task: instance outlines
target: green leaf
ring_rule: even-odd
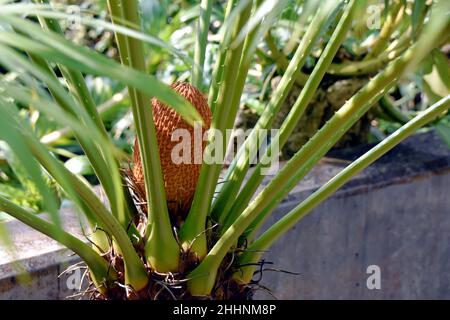
[[[22,164],[6,142],[4,141],[0,141],[0,150],[14,174],[14,178],[7,182],[0,183],[0,195],[4,196],[15,203],[41,213],[44,208],[43,203],[43,199],[38,189],[35,184],[29,176],[26,170]],[[60,204],[60,199],[54,187],[51,183],[51,178],[41,169],[41,173],[44,179],[47,184],[55,194],[57,196],[58,208]]]
[[[82,155],[83,156],[77,156],[72,158],[65,162],[65,164],[64,164],[67,169],[74,174],[79,175],[89,175],[94,174],[94,171],[90,163],[88,158],[86,156]]]
[[[37,217],[37,215],[16,205],[15,204],[0,196],[0,210],[5,212],[29,226],[42,233],[59,242],[80,256],[86,263],[91,271],[91,275],[96,286],[100,287],[104,282],[117,279],[117,275],[114,269],[110,267],[106,260],[104,259],[87,244],[75,237],[71,234],[66,232],[60,227],[45,220]]]
[[[204,64],[206,48],[208,41],[208,37],[211,14],[212,4],[213,0],[202,0],[200,7],[200,16],[198,20],[196,33],[197,35],[195,44],[194,57],[195,61],[193,65],[192,76],[192,84],[198,88],[202,91],[204,83]]]
[[[435,49],[432,53],[434,64],[441,79],[443,83],[444,83],[448,90],[450,90],[450,66],[448,58],[439,50]]]
[[[258,99],[255,99],[251,98],[247,100],[246,99],[245,103],[248,107],[259,115],[260,115],[263,113],[266,106],[265,104]]]
[[[437,132],[441,138],[444,143],[450,148],[450,126],[446,124],[439,123],[439,124],[435,126]]]
[[[281,13],[288,1],[289,0],[280,0],[276,1],[270,0],[266,0],[258,7],[246,24],[245,24],[231,44],[231,47],[234,48],[242,42],[251,32],[257,28],[259,28],[258,35],[255,39],[254,43],[251,44],[250,47],[256,47],[256,40],[263,36],[269,29],[273,24]]]
[[[36,24],[11,16],[2,16],[2,19],[10,23],[13,27],[31,37],[29,38],[16,33],[0,31],[0,41],[11,46],[37,55],[52,62],[59,63],[71,68],[79,71],[96,75],[109,77],[120,81],[137,89],[149,97],[156,97],[181,115],[189,124],[193,125],[195,121],[203,122],[201,117],[193,106],[181,96],[172,90],[168,85],[164,84],[152,76],[123,65],[119,64],[113,60],[109,59],[98,53],[85,47],[77,45],[57,34],[48,31],[44,31]]]
[[[179,58],[188,65],[193,64],[193,60],[187,55],[156,36],[141,32],[128,27],[115,25],[107,21],[83,15],[83,8],[80,8],[80,14],[76,18],[78,23],[94,28],[107,30],[129,36],[136,39],[153,46],[159,47],[167,51],[173,55]],[[73,20],[73,14],[67,13],[69,6],[63,5],[57,5],[22,3],[18,3],[16,4],[12,4],[0,5],[0,11],[2,15],[18,15],[37,16],[50,19],[63,20]]]
[[[306,199],[300,203],[293,209],[275,223],[247,248],[247,249],[239,258],[238,265],[246,266],[235,274],[235,279],[241,283],[247,283],[252,279],[255,268],[263,253],[279,238],[315,208],[329,197],[353,177],[378,159],[420,128],[432,121],[441,114],[449,109],[450,105],[450,95],[449,95],[423,112],[419,114],[412,120],[403,126],[394,133],[361,156],[340,172]]]
[[[6,141],[15,154],[21,161],[22,165],[33,182],[41,193],[43,200],[43,209],[48,212],[53,222],[57,227],[61,227],[61,221],[58,210],[59,210],[59,201],[44,179],[42,171],[40,166],[27,147],[23,137],[11,121],[8,121],[8,117],[12,118],[17,117],[17,110],[15,106],[1,98],[0,101],[0,106],[3,115],[0,119],[0,139]]]
[[[157,140],[150,102],[142,93],[129,86],[131,106],[135,123],[144,176],[146,195],[148,205],[148,220],[151,221],[146,230],[147,240],[145,247],[145,256],[148,263],[156,270],[160,272],[171,272],[177,270],[179,263],[179,246],[172,231],[166,200],[166,197]],[[145,70],[144,50],[141,42],[127,36],[123,36],[116,33],[116,38],[122,63],[138,70]],[[121,24],[123,20],[140,25],[140,19],[137,9],[137,1],[133,0],[108,0],[108,7],[114,22]]]
[[[422,15],[426,5],[426,0],[415,0],[413,4],[413,6],[411,18],[413,30],[415,33],[417,30],[417,28],[421,22],[420,20],[422,17]]]

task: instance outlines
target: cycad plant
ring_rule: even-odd
[[[251,63],[260,44],[285,7],[292,3],[287,0],[228,0],[220,33],[219,48],[211,76],[205,73],[205,59],[213,1],[204,0],[200,2],[193,58],[156,38],[140,32],[140,14],[137,0],[110,0],[106,3],[112,22],[77,16],[79,23],[101,27],[114,32],[121,62],[115,61],[65,38],[59,22],[74,17],[43,0],[33,3],[1,3],[0,63],[4,70],[0,84],[0,138],[9,145],[40,192],[48,220],[0,196],[0,210],[56,240],[79,255],[89,269],[92,297],[100,299],[129,299],[250,298],[252,290],[252,278],[264,253],[288,230],[351,178],[421,127],[446,113],[450,105],[450,96],[446,96],[408,122],[390,136],[359,158],[266,230],[260,230],[265,220],[290,191],[333,146],[346,131],[395,85],[405,72],[410,72],[435,48],[448,38],[450,3],[446,1],[387,1],[384,5],[407,6],[412,17],[402,52],[339,109],[331,119],[258,191],[278,148],[284,145],[304,112],[350,29],[360,23],[368,5],[368,1],[296,1],[310,18],[298,36],[300,41],[288,41],[296,51],[287,63],[283,77],[274,91],[259,120],[229,166],[223,166],[223,151],[227,148],[226,130],[232,129]],[[85,82],[84,74],[106,76],[127,85],[136,131],[134,163],[131,170],[107,132]],[[94,193],[93,188],[84,178],[70,172],[20,115],[19,108],[34,108],[62,127],[70,129],[89,160],[108,202],[104,202]],[[177,83],[171,87],[146,72],[146,59],[153,54],[145,49],[147,43],[163,48],[192,66],[191,84]],[[205,144],[200,146],[200,163],[172,165],[167,149],[172,131],[181,127],[192,133],[196,126],[205,132],[210,126]],[[66,197],[76,205],[77,211],[90,228],[88,239],[79,239],[62,228],[57,196],[47,179],[52,180]],[[301,76],[304,81],[303,89],[280,129],[270,139],[270,146],[265,146],[259,132],[268,129],[294,83]],[[308,57],[326,31],[332,33],[310,75],[299,74]],[[387,47],[389,39],[383,31],[369,55],[378,56]]]

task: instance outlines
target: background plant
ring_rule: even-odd
[[[439,49],[447,38],[445,31],[449,26],[449,4],[445,1],[412,3],[413,18],[406,27],[408,40],[396,54],[381,58],[389,42],[388,18],[361,60],[335,64],[336,55],[344,48],[360,49],[365,47],[348,38],[348,34],[358,33],[368,3],[364,1],[330,1],[325,3],[298,1],[227,1],[224,10],[221,2],[203,0],[190,17],[195,27],[194,53],[186,54],[153,34],[155,25],[142,26],[138,2],[114,0],[99,4],[108,8],[112,23],[82,12],[77,18],[82,25],[101,28],[115,34],[120,64],[102,50],[97,51],[66,39],[60,23],[74,18],[64,11],[66,7],[40,0],[33,3],[1,3],[0,62],[5,71],[0,82],[0,109],[0,137],[20,160],[24,171],[42,197],[42,209],[52,217],[47,221],[0,195],[0,209],[70,248],[86,262],[98,298],[158,298],[162,287],[168,291],[163,297],[209,296],[213,298],[227,298],[246,293],[261,255],[292,226],[352,177],[422,126],[444,116],[449,106],[449,96],[438,97],[432,106],[416,114],[412,120],[402,117],[405,123],[394,133],[353,163],[268,229],[256,237],[256,232],[268,216],[289,192],[355,123],[380,100],[389,109],[390,98],[386,96],[399,82],[407,71],[414,70],[433,50],[439,75],[446,74]],[[221,131],[232,128],[255,61],[262,55],[272,27],[290,15],[295,17],[291,38],[275,61],[283,76],[262,108],[255,129],[221,178],[222,165],[203,163],[192,207],[180,229],[174,229],[169,220],[150,100],[155,97],[177,111],[190,124],[201,119],[194,108],[159,79],[160,72],[155,66],[170,70],[163,61],[169,56],[185,68],[179,75],[182,80],[188,78],[208,94],[208,101],[213,114],[212,127]],[[300,81],[303,88],[277,134],[281,146],[287,142],[326,74],[353,72],[373,63],[373,59],[382,59],[384,67],[377,66],[375,75],[339,109],[323,127],[297,152],[258,194],[258,188],[263,179],[264,160],[272,156],[267,150],[255,169],[249,174],[249,150],[260,149],[256,130],[270,127],[295,82]],[[144,224],[136,222],[138,205],[132,201],[128,188],[124,185],[120,167],[127,164],[127,159],[107,130],[106,113],[117,105],[130,106],[142,158],[149,209]],[[68,165],[64,165],[52,145],[71,134],[92,168],[92,174],[102,187],[110,205],[105,205],[93,192],[92,185]],[[92,247],[61,228],[58,197],[54,185],[72,202],[90,225]],[[100,106],[90,82],[112,80],[121,91],[120,95]],[[39,134],[21,114],[22,109],[39,111],[57,130]],[[209,48],[209,29],[212,17],[219,17],[216,49]],[[409,3],[393,1],[385,17],[391,16]],[[315,59],[309,74],[302,71],[310,59]],[[174,17],[173,24],[182,26],[184,20]],[[153,52],[164,52],[155,63]],[[212,68],[208,58],[216,60]]]

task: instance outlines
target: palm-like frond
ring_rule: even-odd
[[[435,3],[428,20],[428,6],[414,6],[412,20],[402,44],[380,58],[369,56],[356,64],[338,65],[332,63],[344,43],[358,12],[365,5],[357,1],[330,1],[324,5],[312,6],[296,0],[292,10],[306,9],[303,13],[297,12],[299,20],[306,21],[302,14],[310,15],[312,7],[317,9],[310,23],[294,24],[293,34],[302,41],[292,40],[277,55],[289,54],[297,47],[293,56],[281,66],[285,72],[253,131],[226,172],[224,184],[217,185],[223,165],[203,162],[191,209],[180,230],[171,224],[167,204],[150,99],[154,97],[179,113],[188,124],[202,120],[195,107],[154,76],[147,74],[145,44],[151,44],[180,58],[192,68],[192,82],[203,89],[208,87],[204,78],[208,33],[214,2],[207,0],[201,2],[193,62],[188,56],[158,38],[138,31],[141,25],[137,0],[108,0],[111,22],[81,16],[79,22],[115,32],[121,63],[66,39],[58,25],[59,19],[69,19],[69,15],[41,0],[34,4],[1,2],[0,7],[0,21],[5,27],[0,30],[0,64],[6,70],[0,81],[0,139],[4,140],[21,160],[29,177],[38,188],[43,198],[44,208],[52,218],[50,223],[0,196],[0,209],[67,246],[75,252],[87,263],[96,286],[104,295],[118,282],[139,296],[162,273],[176,274],[193,296],[210,295],[219,280],[217,276],[227,257],[239,243],[239,237],[246,237],[252,250],[240,255],[236,264],[254,264],[271,244],[309,212],[357,173],[366,167],[420,127],[431,121],[449,108],[449,95],[412,119],[398,115],[405,123],[398,131],[350,165],[255,240],[255,232],[288,193],[334,145],[344,133],[396,84],[405,72],[416,67],[439,43],[439,39],[448,25],[449,3],[443,0]],[[251,65],[263,38],[275,50],[271,32],[272,26],[282,22],[283,11],[288,1],[241,1],[229,0],[219,35],[221,40],[209,90],[209,101],[213,114],[212,129],[208,142],[213,143],[220,133],[233,127]],[[310,76],[305,76],[304,88],[274,139],[282,147],[288,140],[326,74],[353,74],[380,69],[380,64],[391,61],[336,112],[334,116],[294,156],[260,193],[256,193],[263,179],[263,172],[273,155],[268,147],[248,180],[244,182],[251,159],[250,150],[260,150],[259,129],[270,129],[274,119],[311,54],[319,45],[321,54]],[[135,209],[123,180],[119,153],[104,127],[101,116],[85,83],[84,73],[116,79],[127,87],[142,158],[145,179],[148,214],[143,225],[136,222]],[[35,108],[60,127],[70,130],[83,150],[108,199],[109,207],[99,199],[85,180],[71,173],[49,148],[18,115],[22,106]],[[91,239],[96,245],[91,247],[63,230],[58,212],[59,201],[45,180],[43,173],[48,174],[84,215],[94,232]],[[251,266],[227,275],[240,285],[248,284],[255,270]],[[390,46],[386,39],[381,39],[371,47],[376,54]],[[208,225],[210,219],[218,223],[217,232],[212,232]],[[393,18],[402,7],[398,5],[389,9]],[[57,68],[66,85],[62,84],[56,72]],[[38,17],[39,24],[25,17]],[[391,34],[392,30],[386,27],[385,34]],[[215,191],[221,191],[215,200]],[[117,264],[110,268],[113,259]]]

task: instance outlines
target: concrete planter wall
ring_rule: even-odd
[[[267,264],[264,268],[275,268],[301,273],[297,276],[275,271],[265,271],[260,283],[271,290],[273,295],[282,299],[363,299],[450,298],[450,151],[434,133],[427,133],[412,137],[353,180],[331,198],[316,209],[277,243],[265,257],[272,265]],[[15,257],[0,249],[0,299],[61,299],[76,292],[68,285],[67,277],[57,278],[66,266],[77,261],[77,257],[69,256],[69,252],[43,236],[16,222],[10,222],[8,226],[19,249]],[[279,218],[345,166],[350,160],[363,152],[366,147],[346,153],[334,152],[295,188],[274,214],[271,221]],[[32,273],[32,284],[18,284],[14,261],[19,261]],[[79,233],[78,222],[71,212],[66,210],[63,214],[68,229]],[[366,282],[373,283],[373,276],[379,276],[381,289],[369,289]],[[267,292],[259,290],[255,298],[271,298]]]

